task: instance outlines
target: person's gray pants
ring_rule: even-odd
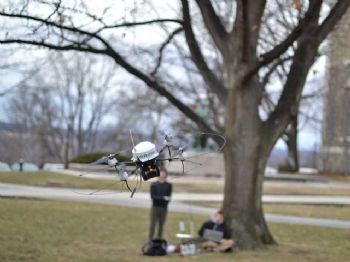
[[[149,238],[150,240],[154,238],[156,224],[158,224],[158,232],[157,237],[159,238],[163,238],[163,227],[166,219],[167,213],[167,208],[165,207],[152,207],[150,214],[150,223]]]

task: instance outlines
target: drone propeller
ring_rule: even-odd
[[[183,174],[187,173],[196,168],[203,165],[205,163],[197,162],[190,159],[201,157],[222,151],[226,143],[226,138],[223,136],[219,134],[211,133],[205,133],[203,132],[199,134],[202,136],[214,137],[222,139],[222,143],[218,149],[210,152],[204,152],[189,156],[185,156],[185,151],[187,147],[188,146],[181,146],[176,150],[174,150],[171,155],[170,153],[168,158],[158,159],[158,161],[169,161],[168,167],[172,161],[180,161],[182,165],[182,172]],[[185,162],[195,166],[187,170],[185,168]]]
[[[186,149],[186,147],[179,147],[177,150],[177,152],[175,156],[175,157],[179,157],[179,158],[184,160],[184,155],[183,155]]]
[[[94,165],[105,164],[109,164],[109,160],[110,161],[116,157],[116,156],[120,154],[121,153],[113,153],[115,154],[110,154],[106,156],[104,156],[97,160],[91,163],[88,164],[90,165]]]
[[[167,132],[160,130],[161,131],[157,131],[164,137],[163,145],[161,149],[159,151],[160,155],[165,149],[167,149],[169,158],[173,157],[172,156],[171,148],[174,147],[174,141],[173,143],[174,138],[172,134],[170,134]]]
[[[161,130],[157,131],[163,136],[166,143],[172,143],[173,139],[173,135],[165,131]]]
[[[169,146],[172,146],[173,140],[173,136],[168,134],[165,134],[164,137],[164,143]]]
[[[101,195],[110,194],[114,194],[117,192],[110,192],[100,193],[105,190],[110,189],[115,185],[121,183],[122,183],[121,191],[123,191],[124,186],[126,186],[128,190],[129,191],[131,192],[131,199],[140,187],[142,182],[142,180],[139,181],[137,176],[136,185],[131,188],[131,186],[128,182],[128,178],[136,174],[139,168],[140,167],[137,167],[129,172],[129,175],[126,169],[127,165],[122,162],[115,167],[118,172],[118,175],[120,179],[111,183],[107,183],[106,185],[99,188],[93,191],[88,193],[75,191],[74,192],[78,194],[85,195]]]
[[[135,166],[135,163],[131,161],[119,161],[117,158],[117,156],[123,155],[124,153],[128,153],[131,151],[131,147],[128,148],[123,150],[122,150],[117,153],[113,153],[102,157],[97,160],[87,164],[87,166],[102,165],[108,165],[116,169],[118,165],[122,164],[128,166]],[[90,175],[95,175],[95,171],[91,170],[92,171],[82,172],[80,175],[79,173],[79,177],[84,177]]]
[[[202,132],[201,135],[205,135],[209,137],[216,137],[221,139],[223,143],[222,143],[218,149],[211,152],[204,152],[191,156],[186,157],[187,160],[191,158],[194,158],[210,154],[215,153],[217,153],[222,152],[222,151],[225,146],[227,142],[225,136],[219,134],[211,133]]]

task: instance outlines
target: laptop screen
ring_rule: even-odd
[[[209,229],[205,229],[204,231],[203,238],[207,240],[209,240],[215,242],[220,242],[222,240],[223,236],[223,232]]]

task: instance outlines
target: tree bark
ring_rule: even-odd
[[[225,180],[225,189],[223,208],[224,208],[225,218],[232,230],[233,237],[239,247],[243,249],[249,249],[256,248],[264,244],[271,244],[275,243],[274,239],[269,231],[264,218],[261,196],[264,171],[269,153],[273,145],[267,141],[263,139],[262,127],[262,123],[259,117],[258,107],[260,96],[258,91],[259,85],[255,78],[242,88],[238,87],[230,90],[227,102],[225,125],[227,143],[224,149],[225,169],[226,173]]]
[[[299,168],[298,143],[297,145],[298,124],[297,115],[295,115],[294,117],[293,115],[290,125],[289,130],[287,130],[286,135],[287,137],[286,142],[288,150],[288,156],[287,163],[288,171],[293,172],[293,173],[298,172]]]
[[[70,122],[67,127],[67,131],[65,144],[64,149],[64,169],[69,169],[69,162],[71,146],[71,139],[73,131],[72,125],[71,122]],[[68,120],[71,121],[71,118]]]

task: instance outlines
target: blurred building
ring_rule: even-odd
[[[329,37],[329,49],[327,74],[328,82],[325,94],[322,139],[322,144],[320,152],[320,171],[334,173],[350,173],[350,11],[349,9]]]

